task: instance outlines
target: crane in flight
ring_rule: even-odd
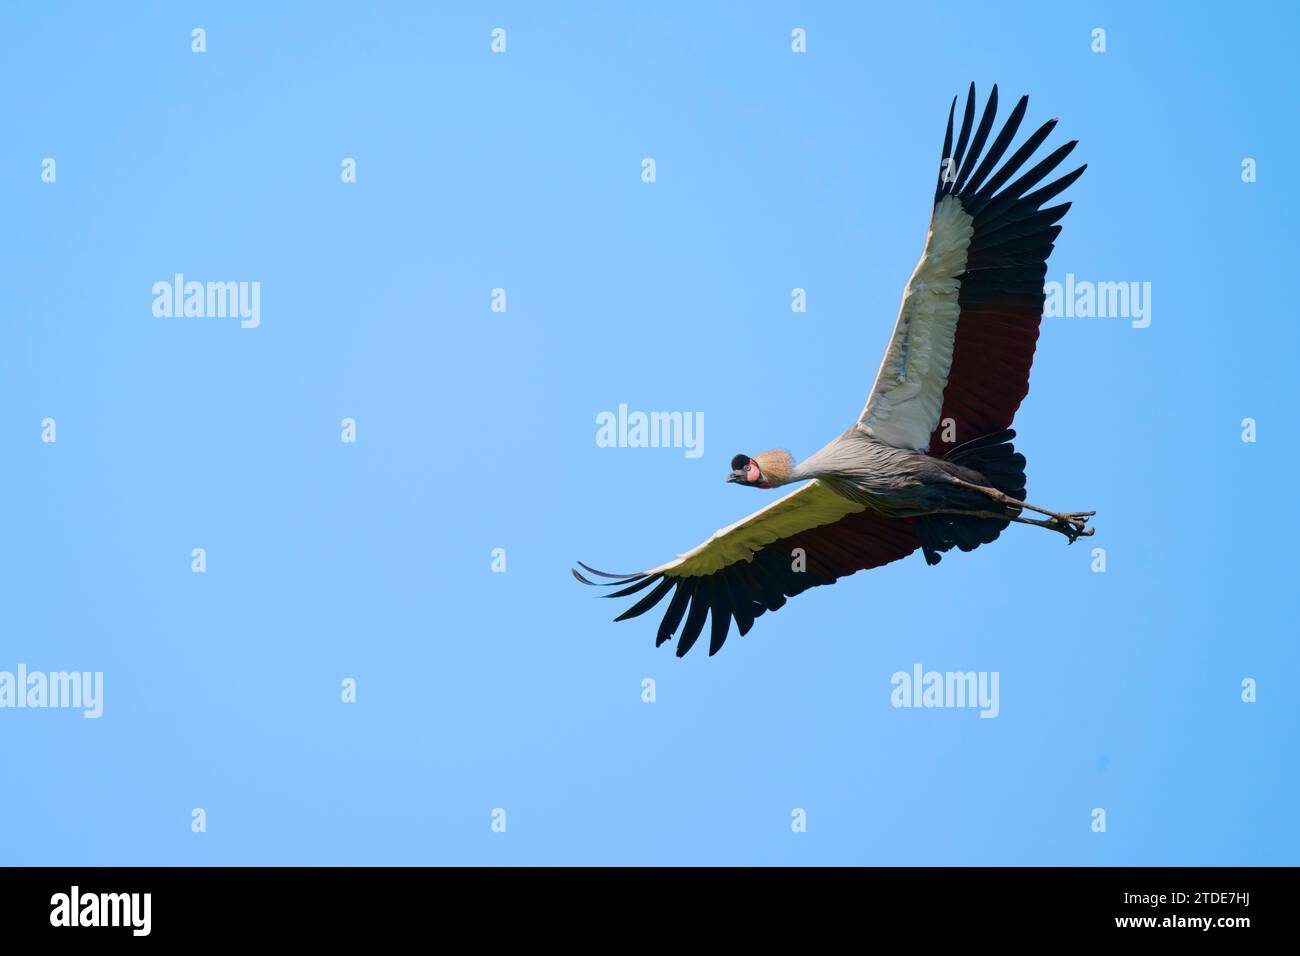
[[[924,253],[905,288],[891,339],[865,405],[851,427],[802,463],[781,448],[732,458],[728,482],[764,490],[807,481],[802,487],[716,533],[699,546],[669,562],[637,574],[615,575],[578,564],[620,599],[650,589],[615,620],[637,618],[672,594],[657,631],[658,646],[680,631],[675,652],[679,657],[691,650],[711,617],[709,655],[723,647],[733,619],[742,636],[765,611],[777,611],[795,594],[905,557],[919,548],[931,566],[953,547],[966,552],[993,541],[1012,523],[1033,525],[1063,534],[1070,543],[1094,532],[1087,522],[1095,512],[1056,512],[1026,502],[1025,457],[1014,450],[1010,425],[1026,393],[1044,304],[1046,263],[1070,203],[1043,207],[1081,176],[1086,164],[1040,187],[1077,144],[1071,140],[1020,173],[1057,123],[1045,122],[1003,161],[1025,115],[1029,97],[1021,97],[985,153],[998,109],[995,85],[976,126],[976,88],[971,84],[954,146],[955,97],[950,111]],[[597,584],[574,569],[582,584]]]

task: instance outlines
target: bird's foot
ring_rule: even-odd
[[[1094,535],[1095,529],[1087,526],[1088,519],[1095,515],[1095,511],[1054,514],[1050,518],[1045,525],[1063,534],[1068,538],[1068,543],[1073,544],[1078,538]]]

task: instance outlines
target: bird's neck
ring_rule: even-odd
[[[805,460],[796,464],[792,461],[790,466],[785,472],[781,484],[785,484],[841,475],[845,463],[843,454],[844,446],[842,439],[836,439]]]
[[[831,473],[828,469],[818,467],[815,462],[809,460],[793,466],[781,481],[772,481],[773,486],[792,484],[822,477]]]

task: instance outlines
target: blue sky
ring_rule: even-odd
[[[1296,325],[1288,298],[1296,247],[1294,9],[1285,5],[1035,5],[679,4],[305,5],[159,4],[7,8],[0,16],[7,315],[0,334],[0,490],[8,507],[0,549],[0,670],[104,672],[104,713],[0,708],[0,864],[1296,864],[1295,534],[1286,478],[1294,470]],[[922,243],[949,99],[970,83],[1030,96],[1028,124],[1061,117],[1052,144],[1076,137],[1089,170],[1075,186],[1048,279],[1151,282],[1151,326],[1116,318],[1046,318],[1028,397],[1016,421],[1036,503],[1097,511],[1097,537],[1074,546],[1029,527],[930,569],[919,556],[804,594],[711,657],[653,648],[653,619],[624,623],[568,574],[574,558],[620,571],[660,564],[770,499],[722,482],[732,454],[780,445],[806,456],[848,425],[862,405]],[[1000,674],[1000,714],[890,707],[892,673],[923,667]],[[260,323],[153,316],[151,286],[180,272],[192,279],[260,282]],[[704,451],[597,447],[595,417],[618,407],[704,413]],[[807,313],[791,313],[794,287],[807,289]],[[206,549],[207,572],[191,573],[192,548]],[[807,30],[807,53],[790,51],[793,28]],[[192,28],[206,29],[206,53],[191,52]],[[357,703],[339,700],[344,678],[357,681]]]

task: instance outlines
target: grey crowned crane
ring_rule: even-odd
[[[995,85],[977,125],[975,87],[971,85],[954,147],[955,97],[950,111],[925,250],[909,282],[880,369],[856,423],[801,464],[783,449],[734,457],[727,481],[764,490],[807,480],[804,486],[724,529],[678,559],[634,575],[614,575],[579,566],[618,590],[604,596],[622,598],[650,589],[616,621],[642,615],[671,595],[656,635],[659,646],[681,629],[675,653],[681,657],[695,644],[711,615],[709,655],[723,647],[733,618],[742,636],[765,611],[778,611],[790,597],[848,575],[896,561],[919,549],[931,566],[953,546],[966,552],[996,539],[1012,521],[1061,532],[1070,542],[1094,532],[1086,523],[1094,512],[1053,512],[1025,502],[1025,458],[1013,449],[1010,425],[1025,395],[1044,304],[1046,263],[1069,203],[1042,208],[1082,175],[1085,165],[1040,187],[1077,144],[1072,140],[1022,171],[1057,122],[1044,123],[1004,160],[1026,112],[1028,97],[1022,97],[986,150],[999,99]],[[574,570],[583,585],[596,583]]]

